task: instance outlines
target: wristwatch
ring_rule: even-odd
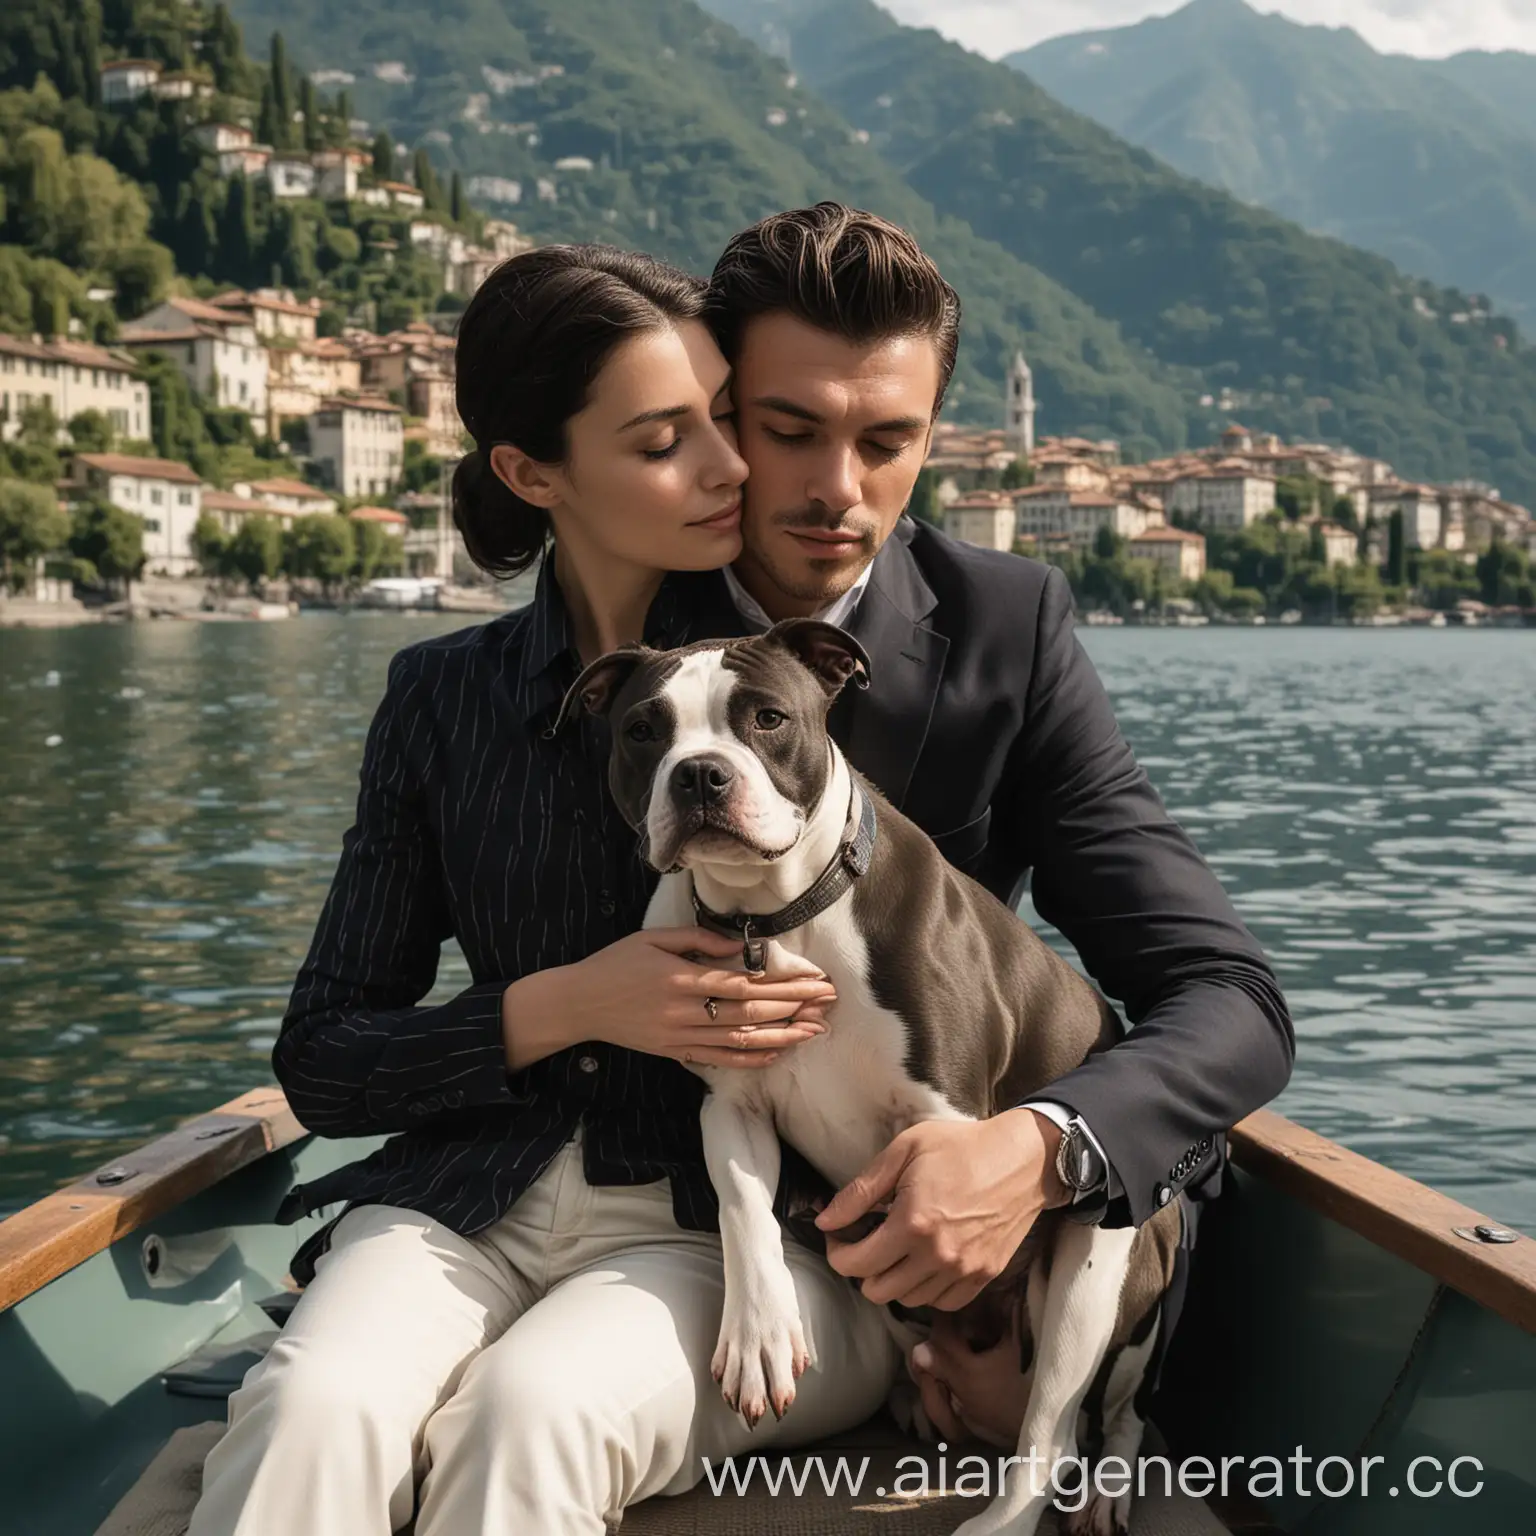
[[[1064,1126],[1056,1157],[1056,1172],[1063,1185],[1077,1197],[1097,1191],[1105,1185],[1107,1178],[1105,1162],[1094,1146],[1079,1117],[1074,1116]]]

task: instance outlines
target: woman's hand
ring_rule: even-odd
[[[640,930],[571,965],[549,968],[518,980],[503,995],[502,1018],[510,1071],[584,1040],[596,1040],[693,1064],[754,1068],[769,1066],[779,1051],[825,1032],[819,1010],[836,1000],[835,989],[819,972],[758,981],[714,963],[740,955],[740,941],[700,927]],[[713,1018],[705,1003],[715,1000]]]

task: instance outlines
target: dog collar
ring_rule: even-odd
[[[869,868],[877,835],[877,823],[872,795],[866,791],[859,797],[860,809],[856,820],[852,802],[857,790],[851,791],[848,821],[843,838],[835,855],[812,886],[798,898],[776,912],[765,914],[719,914],[702,902],[694,883],[691,894],[697,923],[741,940],[744,964],[749,975],[760,976],[766,971],[766,945],[764,941],[796,929],[837,903]]]

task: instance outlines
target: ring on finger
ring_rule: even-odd
[[[704,1008],[712,1022],[717,1020],[719,1011],[718,1000],[712,996],[704,998]]]

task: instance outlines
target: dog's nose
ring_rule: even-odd
[[[734,780],[734,772],[730,765],[721,758],[704,756],[686,759],[677,764],[672,775],[673,794],[683,802],[696,802],[702,805],[716,805],[724,799]]]

